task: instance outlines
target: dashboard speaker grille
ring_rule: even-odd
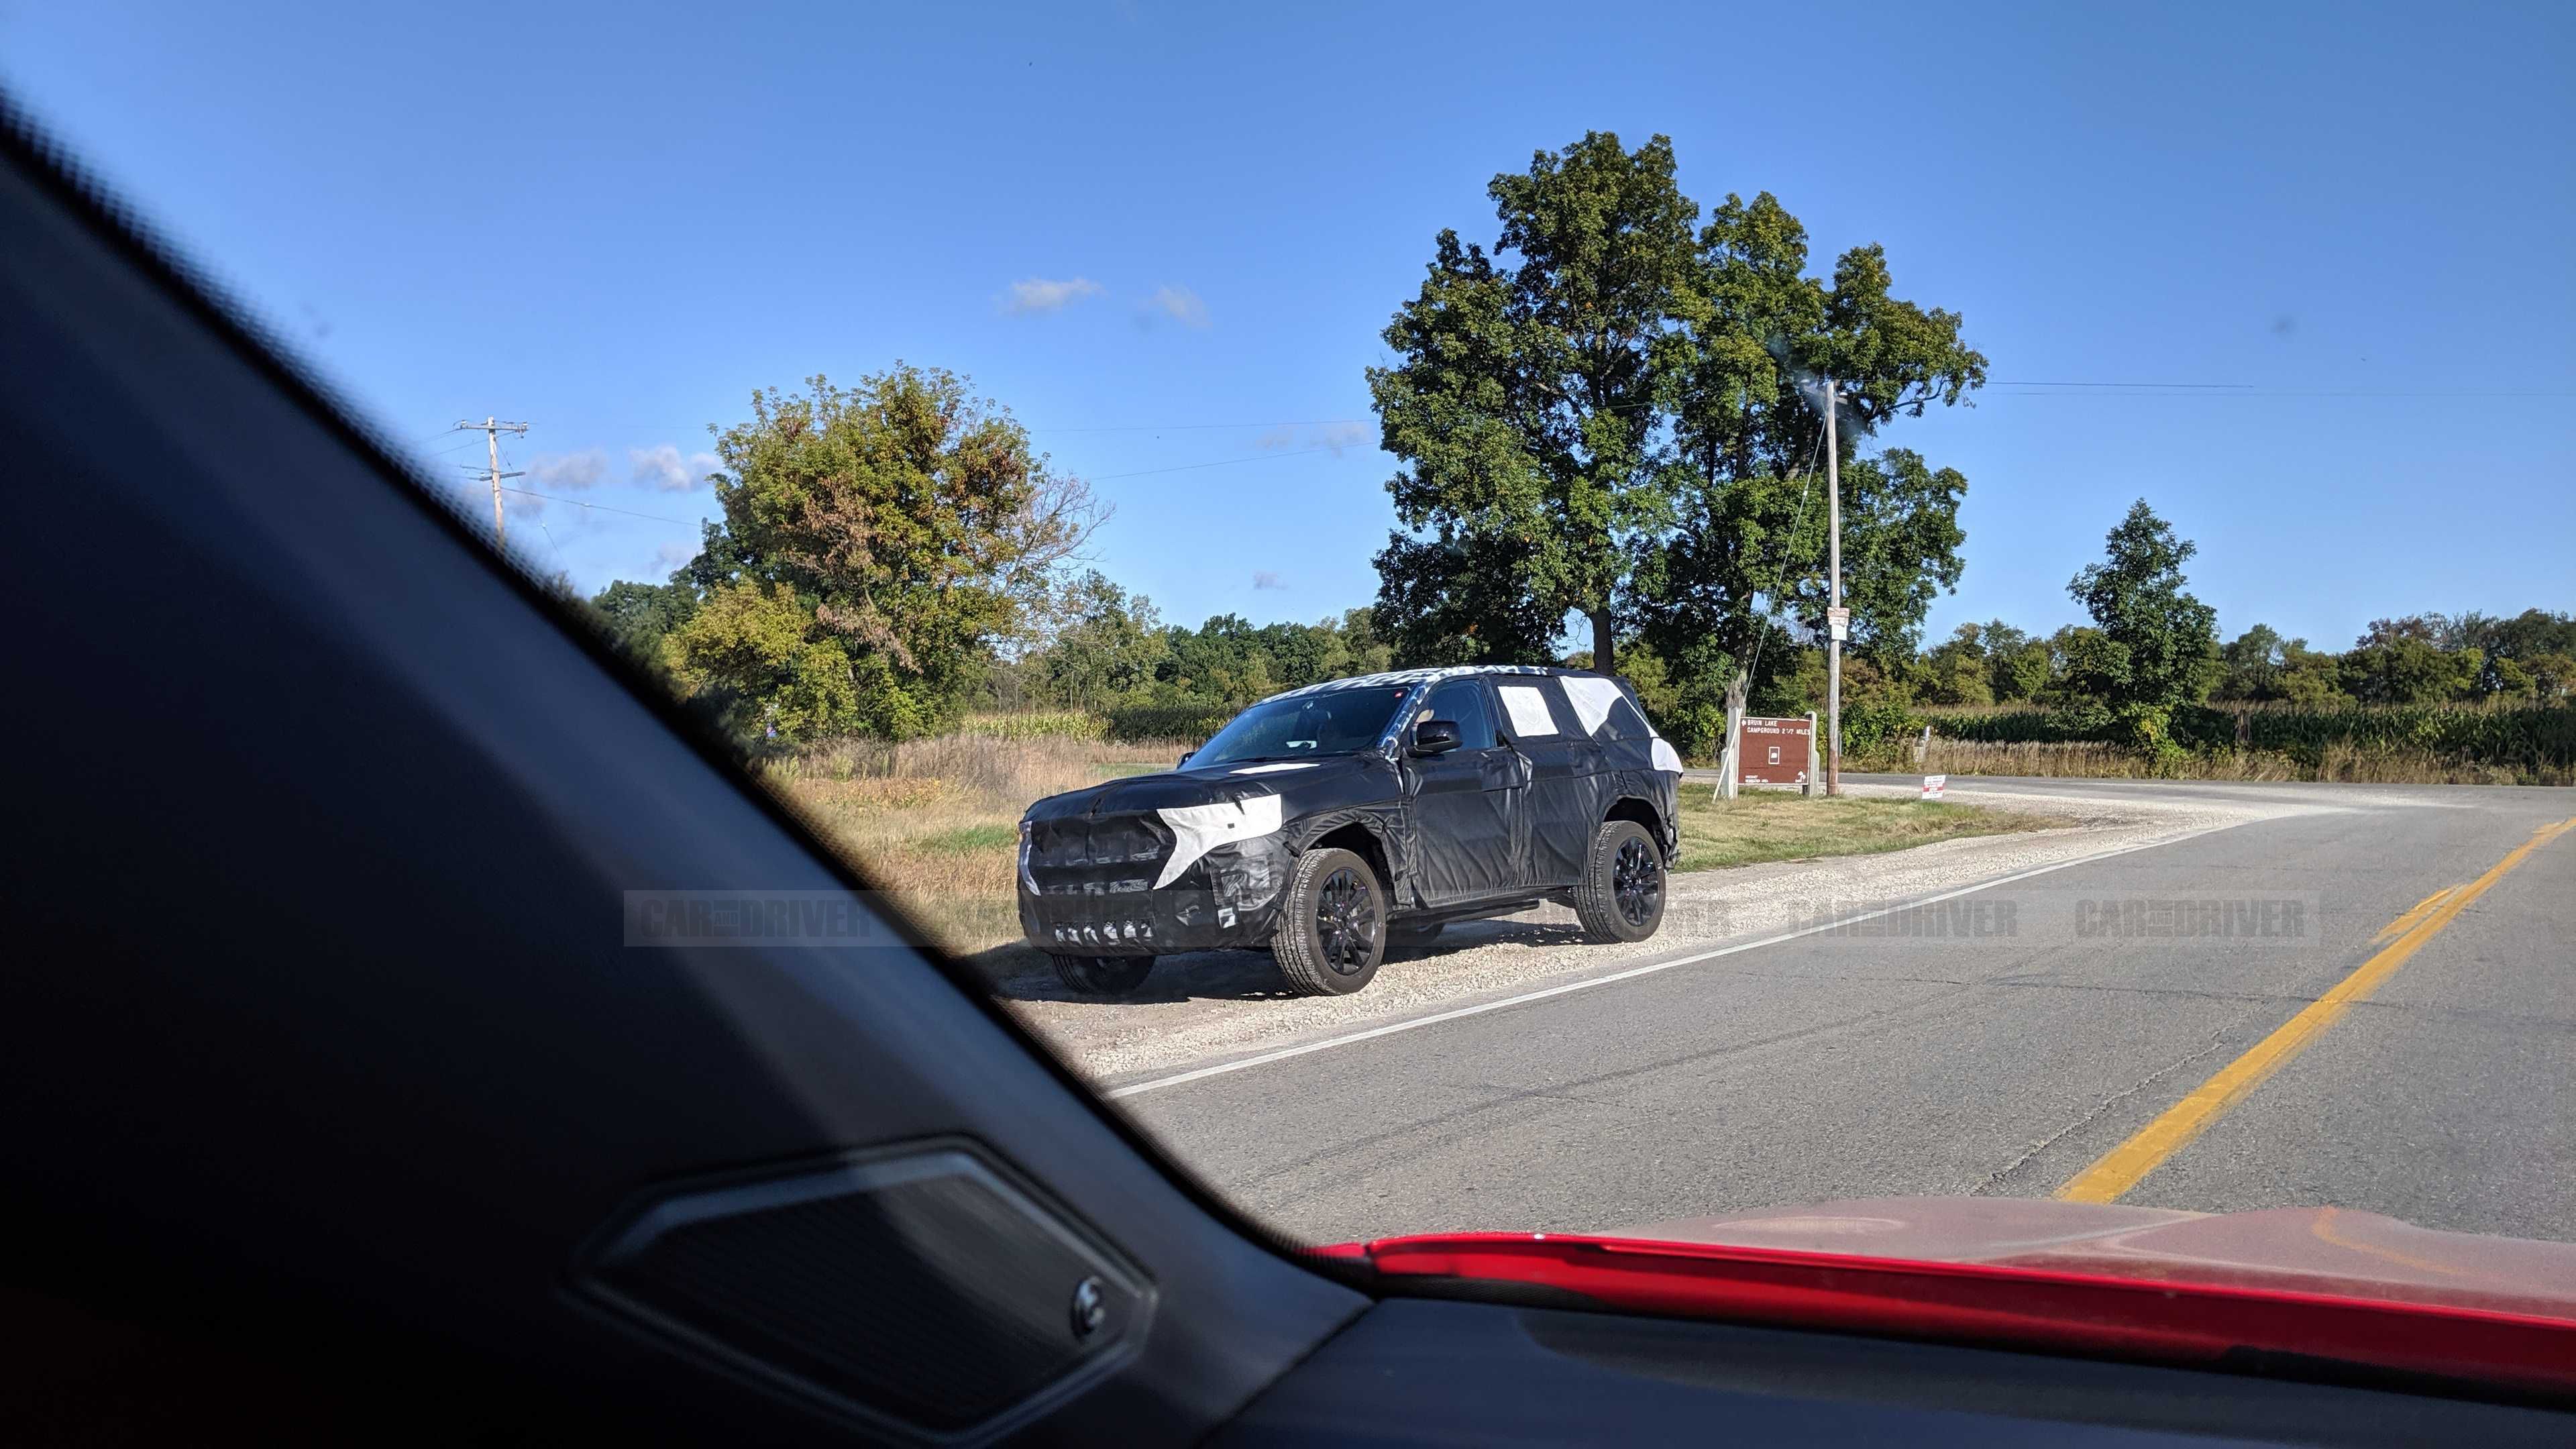
[[[629,1215],[585,1268],[581,1281],[592,1296],[688,1343],[791,1389],[942,1437],[973,1431],[1050,1400],[1139,1337],[1152,1300],[1139,1276],[1108,1249],[963,1148],[943,1147],[762,1180],[678,1190]]]

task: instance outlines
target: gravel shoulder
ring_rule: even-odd
[[[2242,798],[2086,791],[2086,781],[2069,781],[2065,793],[1951,788],[1950,798],[1991,808],[2038,813],[2072,822],[2057,828],[1937,842],[1897,852],[1684,873],[1673,876],[1664,926],[1654,939],[1629,946],[1584,942],[1569,911],[1551,905],[1508,918],[1454,925],[1418,955],[1389,961],[1366,991],[1341,999],[1287,995],[1267,952],[1206,952],[1163,958],[1145,987],[1129,999],[1107,1002],[1071,997],[1032,951],[987,953],[997,995],[1076,1070],[1107,1086],[1524,991],[1793,928],[1828,912],[1873,909],[2111,850],[2150,845],[2260,819],[2344,808],[2343,803],[2287,792],[2247,791]],[[1847,794],[1907,797],[1914,787],[1849,783]]]

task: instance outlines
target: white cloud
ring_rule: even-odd
[[[1205,303],[1189,288],[1166,285],[1160,288],[1146,301],[1147,314],[1162,313],[1188,326],[1205,327],[1209,325],[1209,316]]]
[[[569,491],[586,490],[598,484],[605,477],[610,461],[604,450],[593,448],[566,455],[541,455],[530,462],[527,472],[539,490]]]
[[[721,459],[711,453],[701,452],[683,456],[675,445],[665,443],[649,448],[628,449],[632,481],[664,491],[685,492],[704,485],[708,474],[721,469]]]
[[[665,543],[658,548],[655,555],[656,566],[666,570],[676,569],[690,562],[698,552],[697,545],[677,543]]]
[[[1011,283],[1003,299],[1004,310],[1013,314],[1048,313],[1058,311],[1084,298],[1100,294],[1104,288],[1087,278],[1077,277],[1064,280],[1034,278]]]
[[[1267,590],[1285,590],[1288,586],[1278,573],[1266,570],[1255,570],[1252,575],[1252,586],[1256,591]]]

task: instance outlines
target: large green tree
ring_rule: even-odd
[[[2352,650],[2340,659],[2339,682],[2345,691],[2363,702],[2408,705],[2477,698],[2487,662],[2483,652],[2475,648],[2445,649],[2421,635],[2392,634]]]
[[[685,575],[708,602],[667,636],[665,654],[685,684],[734,699],[746,730],[794,740],[859,729],[900,737],[935,729],[958,714],[998,642],[1014,634],[1023,612],[1044,602],[1054,568],[1077,550],[1098,518],[1081,483],[1050,470],[1007,411],[970,395],[966,381],[948,372],[900,365],[845,389],[816,376],[799,395],[771,389],[753,395],[751,420],[716,432],[715,494],[725,516]]]
[[[1730,194],[1700,234],[1700,303],[1683,326],[1679,383],[1670,390],[1675,447],[1664,477],[1671,528],[1641,549],[1632,602],[1645,638],[1668,657],[1696,651],[1718,668],[1751,670],[1758,701],[1796,664],[1783,634],[1819,635],[1828,599],[1823,400],[1828,378],[1838,403],[1845,595],[1855,647],[1894,674],[1913,652],[1928,604],[1961,577],[1964,534],[1956,520],[1967,479],[1900,447],[1863,457],[1875,434],[1892,422],[1961,401],[1985,380],[1986,359],[1961,340],[1958,315],[1897,298],[1882,247],[1857,246],[1837,259],[1830,282],[1809,276],[1806,229],[1766,192],[1748,201]]]
[[[2286,661],[2284,651],[2288,642],[2268,625],[2256,623],[2220,649],[2221,673],[2212,697],[2232,701],[2269,701],[2284,698],[2283,674]]]
[[[1728,199],[1695,234],[1700,209],[1678,190],[1670,142],[1659,136],[1633,151],[1600,132],[1490,184],[1501,229],[1492,255],[1444,230],[1423,286],[1383,334],[1397,361],[1368,374],[1386,448],[1406,465],[1389,484],[1403,527],[1379,556],[1379,620],[1406,662],[1546,659],[1569,613],[1587,621],[1594,664],[1616,669],[1621,637],[1641,637],[1675,667],[1683,691],[1730,674],[1771,637],[1756,695],[1797,660],[1778,615],[1811,637],[1823,624],[1825,538],[1820,419],[1813,380],[1830,375],[1843,391],[1846,588],[1862,647],[1909,654],[1930,597],[1959,578],[1961,475],[1902,449],[1861,457],[1870,432],[1890,419],[1959,399],[1983,381],[1985,359],[1959,341],[1959,318],[1895,298],[1881,250],[1861,246],[1839,258],[1830,283],[1806,275],[1806,232],[1770,195]]]
[[[1634,539],[1665,524],[1659,473],[1668,455],[1658,400],[1678,344],[1677,322],[1695,306],[1694,206],[1676,188],[1671,143],[1659,135],[1632,152],[1610,133],[1592,133],[1560,153],[1539,152],[1526,174],[1498,174],[1487,188],[1502,225],[1493,256],[1444,229],[1419,296],[1404,305],[1383,336],[1400,360],[1367,373],[1386,448],[1406,465],[1388,485],[1403,527],[1379,556],[1381,615],[1412,659],[1523,660],[1544,659],[1569,612],[1589,620],[1595,662],[1615,667],[1617,609]]]
[[[2221,673],[2214,610],[2186,591],[2182,565],[2196,553],[2196,544],[2182,539],[2141,498],[2107,535],[2104,560],[2087,566],[2069,582],[2069,593],[2093,618],[2098,634],[2069,653],[2068,684],[2106,705],[2114,731],[2126,742],[2152,748],[2167,744],[2172,711],[2203,700]]]

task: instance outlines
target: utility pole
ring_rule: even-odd
[[[1843,641],[1848,631],[1847,616],[1844,610],[1840,564],[1839,505],[1838,388],[1830,378],[1824,380],[1826,447],[1828,471],[1829,555],[1828,670],[1826,795],[1839,796],[1840,735],[1839,728]]]
[[[457,421],[453,430],[480,430],[486,432],[489,461],[489,479],[495,519],[496,548],[506,543],[506,528],[503,508],[501,480],[506,477],[524,476],[522,471],[503,472],[497,450],[497,439],[500,433],[508,431],[524,438],[530,425],[525,422],[502,422],[489,415],[481,425],[468,420]]]

